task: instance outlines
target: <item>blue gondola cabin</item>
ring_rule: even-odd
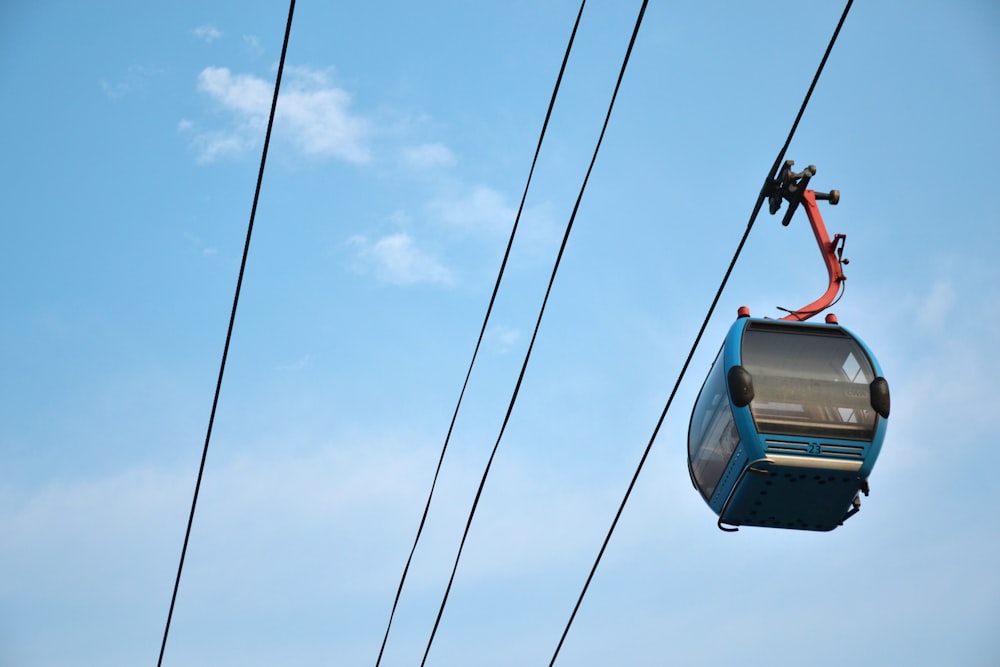
[[[861,493],[868,493],[868,479],[883,442],[889,410],[889,389],[876,360],[865,344],[830,316],[825,324],[752,318],[741,308],[741,317],[733,324],[699,394],[690,421],[688,444],[689,473],[695,486],[718,517],[718,527],[728,531],[746,525],[821,531],[833,530],[858,510]]]

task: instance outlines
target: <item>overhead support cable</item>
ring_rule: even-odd
[[[651,435],[591,569],[549,663],[550,667],[554,665],[583,600],[636,483],[678,390],[750,233],[755,221],[785,158],[786,153],[852,5],[854,0],[848,0],[785,141],[774,162],[755,203],[746,228],[695,339]]]
[[[397,589],[384,636],[375,665],[379,667],[384,653],[394,618],[406,579],[426,522],[444,459],[457,418],[492,312],[514,241],[541,148],[557,97],[583,12],[586,0],[582,0],[563,58],[542,126],[519,206],[489,302],[474,349],[446,435],[432,480],[431,488],[426,501],[415,538],[403,570]]]
[[[509,422],[531,355],[540,327],[548,300],[584,194],[606,132],[612,113],[648,2],[644,0],[636,20],[600,133],[566,227],[534,328],[522,365],[497,438],[484,470],[468,517],[450,577],[443,597],[420,665],[425,665],[445,608],[480,499],[494,459],[506,428]]]
[[[253,227],[260,194],[268,149],[273,126],[296,0],[290,0],[288,13],[271,106],[262,152],[240,267],[236,286],[213,400],[184,539],[157,663],[158,667],[162,666],[166,646],[192,529],[197,503],[202,482],[216,414],[231,340],[249,251]]]

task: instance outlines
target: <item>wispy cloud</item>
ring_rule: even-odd
[[[193,30],[194,36],[206,43],[211,43],[219,39],[223,36],[223,33],[213,26],[205,24],[198,27]]]
[[[370,152],[364,141],[368,132],[368,123],[360,117],[352,115],[348,110],[351,100],[350,95],[343,90],[327,86],[314,88],[314,83],[308,80],[292,83],[292,89],[279,103],[279,118],[287,121],[293,131],[293,140],[303,152],[313,155],[335,157],[354,163],[367,163],[371,158]]]
[[[220,132],[199,133],[192,141],[192,145],[198,153],[198,162],[205,163],[214,161],[223,158],[242,154],[251,148],[255,141],[244,133]]]
[[[349,243],[357,248],[359,262],[362,270],[371,270],[380,281],[395,285],[404,286],[425,283],[449,286],[454,284],[455,277],[452,271],[445,266],[432,254],[418,247],[412,236],[404,232],[399,232],[379,239],[373,243],[361,235],[352,237]]]
[[[255,35],[243,35],[243,42],[246,49],[251,53],[255,55],[259,55],[263,52],[258,39]]]
[[[502,325],[491,325],[486,333],[486,338],[493,349],[497,352],[503,354],[508,352],[521,340],[521,332],[517,329]]]
[[[950,280],[944,279],[934,283],[917,311],[917,319],[923,326],[929,329],[938,330],[945,325],[956,301],[956,292]]]
[[[489,187],[480,185],[457,197],[435,199],[429,203],[428,208],[436,221],[455,229],[470,233],[495,232],[509,230],[517,210],[508,205],[503,194]]]
[[[366,142],[370,130],[368,122],[350,111],[351,96],[345,91],[330,84],[326,72],[302,68],[289,68],[276,112],[276,124],[295,147],[303,154],[320,157],[331,157],[362,165],[372,158]],[[273,83],[249,74],[235,74],[225,67],[207,67],[198,75],[197,88],[232,115],[232,125],[226,129],[200,132],[191,140],[201,162],[210,162],[223,157],[239,155],[260,142],[270,108],[273,91]]]
[[[186,232],[182,235],[190,247],[197,249],[200,254],[207,257],[216,255],[219,252],[217,248],[208,244],[201,237],[189,232]]]
[[[442,144],[438,143],[427,143],[421,145],[404,148],[402,152],[402,157],[405,164],[413,169],[422,170],[453,166],[456,162],[456,158],[452,151]]]
[[[129,90],[128,84],[124,82],[111,83],[106,80],[100,80],[100,86],[109,99],[118,99],[124,96]]]
[[[467,186],[432,198],[425,206],[428,222],[452,235],[491,240],[508,236],[517,216],[517,210],[504,193],[485,185]],[[525,208],[520,218],[517,235],[522,257],[534,261],[540,258],[549,259],[560,238],[560,230],[553,220],[549,204],[542,204]]]
[[[110,81],[106,79],[101,79],[99,85],[108,98],[112,100],[117,100],[144,87],[149,79],[159,74],[160,70],[141,65],[129,66],[124,77],[116,81]]]
[[[254,120],[267,115],[271,96],[271,86],[262,79],[249,75],[234,75],[228,68],[216,67],[207,67],[199,74],[197,82],[198,90],[207,94],[224,107],[244,119]]]
[[[277,364],[277,370],[283,372],[297,372],[305,369],[312,363],[312,355],[306,354],[293,361],[289,362],[284,362]]]

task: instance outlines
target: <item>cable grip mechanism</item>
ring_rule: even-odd
[[[850,262],[842,257],[846,235],[837,233],[831,242],[816,201],[828,201],[832,206],[840,202],[840,193],[837,189],[826,193],[817,193],[807,187],[816,170],[815,165],[809,165],[800,172],[792,172],[794,161],[788,159],[778,171],[776,177],[766,179],[763,194],[768,198],[770,211],[772,215],[781,208],[782,202],[788,200],[789,206],[782,219],[782,226],[788,226],[800,204],[804,206],[818,246],[827,269],[829,282],[827,290],[819,299],[796,311],[789,311],[789,315],[782,318],[803,321],[829,307],[836,299],[846,278],[841,267]]]
[[[765,193],[769,202],[769,211],[773,216],[780,208],[783,200],[788,200],[789,206],[782,220],[782,226],[788,226],[800,203],[811,178],[815,175],[817,170],[815,165],[808,165],[802,172],[794,172],[790,169],[795,164],[793,160],[787,160],[778,172],[776,177],[768,180],[765,186]],[[840,198],[839,190],[833,190],[828,193],[814,193],[816,200],[829,201],[831,205],[838,205]]]

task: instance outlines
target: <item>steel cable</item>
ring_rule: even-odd
[[[425,665],[443,614],[471,526],[489,473],[518,396],[551,292],[563,256],[585,191],[607,129],[617,96],[638,34],[648,1],[644,0],[636,20],[599,136],[569,219],[560,246],[527,350],[497,438],[482,475],[465,527],[449,580],[443,597],[420,665]]]
[[[241,288],[248,257],[253,227],[260,194],[268,149],[273,126],[294,11],[295,0],[290,0],[281,53],[277,71],[274,90],[249,220],[235,292],[213,400],[184,539],[157,663],[158,667],[162,664],[192,529],[200,489],[202,482],[225,370],[228,353],[233,331]]]
[[[446,435],[433,477],[431,487],[423,511],[415,538],[402,573],[376,663],[376,667],[380,665],[410,566],[424,529],[444,459],[457,418],[492,312],[513,244],[542,145],[583,12],[586,0],[582,0],[564,55],[543,123],[520,203],[478,337]]]
[[[747,226],[696,336],[693,344],[666,402],[617,511],[553,654],[549,666],[554,665],[587,591],[635,485],[697,348],[751,231],[753,225],[766,198],[766,194],[785,157],[785,155],[851,7],[854,0],[848,0],[839,21],[822,58],[786,139],[767,177],[751,213]]]

